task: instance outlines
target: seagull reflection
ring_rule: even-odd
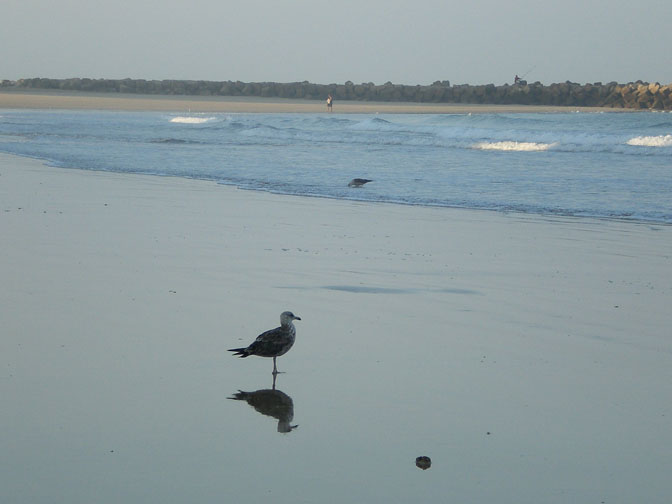
[[[228,399],[244,400],[258,412],[264,415],[272,417],[278,420],[277,432],[288,433],[299,426],[297,425],[290,425],[294,415],[293,401],[290,396],[279,390],[275,389],[275,379],[272,389],[263,389],[252,392],[239,391]]]

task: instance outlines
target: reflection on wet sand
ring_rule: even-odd
[[[244,400],[258,412],[264,415],[273,417],[278,420],[277,431],[283,433],[289,433],[299,425],[290,425],[294,415],[293,401],[291,397],[283,392],[275,388],[275,375],[272,389],[262,389],[252,392],[247,392],[240,390],[228,399],[240,400]]]

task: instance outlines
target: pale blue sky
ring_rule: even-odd
[[[534,82],[626,82],[639,80],[672,84],[672,0],[595,0],[464,0],[460,1],[438,0],[336,0],[1,0],[0,5],[0,80],[27,77],[68,77],[223,80],[333,83],[356,82],[427,84],[437,80],[474,84],[510,82],[516,73]]]

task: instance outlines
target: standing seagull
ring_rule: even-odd
[[[276,328],[266,331],[259,335],[252,344],[247,347],[227,350],[243,358],[252,355],[264,357],[273,357],[274,366],[273,375],[277,375],[276,358],[283,355],[288,352],[295,342],[296,330],[292,320],[301,320],[301,318],[296,316],[291,311],[285,311],[280,316],[281,326]]]

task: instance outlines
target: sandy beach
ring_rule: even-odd
[[[52,168],[33,160],[0,154],[0,316],[2,327],[0,374],[2,442],[0,495],[4,502],[258,502],[271,496],[277,502],[407,502],[418,498],[432,502],[666,502],[669,492],[672,377],[672,227],[660,225],[351,202],[250,192],[202,181]],[[239,390],[271,389],[270,359],[235,359],[225,350],[249,343],[257,334],[276,325],[283,309],[300,315],[296,347],[278,360],[278,388],[293,398],[293,422],[301,427],[288,434],[277,433],[274,419],[227,397]],[[430,455],[434,465],[426,472],[413,467],[417,455]]]
[[[33,91],[29,92],[7,91],[0,90],[0,108],[72,109],[146,111],[174,111],[240,113],[313,113],[326,112],[326,102],[311,100],[295,100],[272,98],[189,96],[140,95],[132,94]],[[420,114],[425,113],[440,114],[491,113],[521,113],[583,111],[604,111],[615,112],[623,109],[587,107],[571,107],[516,105],[441,104],[433,103],[379,102],[337,101],[333,105],[333,113],[352,113],[373,114],[377,113]]]

